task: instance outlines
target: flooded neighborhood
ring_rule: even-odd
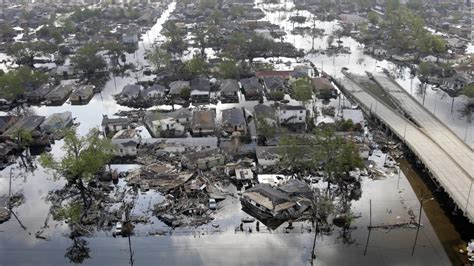
[[[121,1],[81,0],[9,0],[1,2],[0,22],[0,265],[157,265],[472,265],[474,261],[474,143],[473,121],[474,99],[471,1],[401,0],[365,0],[343,1],[309,0],[176,0]]]

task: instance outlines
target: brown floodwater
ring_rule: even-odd
[[[463,265],[469,263],[466,254],[459,253],[459,249],[466,247],[467,243],[463,238],[469,237],[461,235],[471,233],[466,231],[460,233],[461,228],[456,227],[462,227],[462,225],[456,225],[455,220],[459,220],[459,217],[454,217],[449,208],[446,207],[449,197],[446,196],[444,192],[439,192],[434,182],[430,180],[428,176],[420,169],[413,165],[406,159],[399,159],[400,167],[407,178],[411,186],[415,192],[418,198],[428,199],[433,197],[435,200],[426,201],[423,205],[424,212],[425,212],[450,260],[453,265]]]

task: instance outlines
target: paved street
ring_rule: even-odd
[[[401,115],[374,97],[353,81],[345,77],[341,82],[347,92],[363,105],[367,110],[371,109],[373,113],[387,125],[397,135],[406,142],[407,146],[414,152],[443,187],[446,191],[470,220],[474,222],[474,195],[469,196],[472,182],[472,171],[466,171],[472,168],[472,151],[470,155],[458,142],[459,147],[456,148],[452,147],[446,149],[442,148],[448,144],[448,141],[440,141],[439,145],[435,140],[443,138],[442,133],[436,133],[432,132],[428,135],[427,131],[442,130],[443,127],[434,123],[431,126],[428,120],[422,123],[430,125],[421,129],[407,120]],[[446,138],[453,138],[449,141],[456,144],[456,136],[448,134],[449,130],[445,129],[444,133]]]

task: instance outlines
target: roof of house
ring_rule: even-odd
[[[308,198],[312,198],[313,193],[312,193],[311,189],[308,185],[308,184],[303,181],[296,179],[290,179],[284,184],[280,186],[279,187],[280,190],[286,193],[291,196],[300,196]]]
[[[75,86],[72,84],[60,84],[52,90],[45,96],[48,97],[60,97],[62,98],[66,96],[72,92],[74,90]]]
[[[108,116],[104,115],[102,121],[101,125],[104,126],[111,125],[109,124],[118,125],[126,125],[130,124],[130,121],[126,118],[109,118]]]
[[[140,94],[141,88],[141,86],[140,85],[128,84],[123,89],[120,94],[122,96],[132,97],[136,97]]]
[[[0,116],[0,131],[3,131],[10,127],[14,122],[15,120],[16,122],[16,117],[14,116]]]
[[[263,86],[262,85],[257,77],[253,77],[249,78],[240,80],[240,82],[244,91],[254,90],[257,91],[261,91],[263,90]]]
[[[210,90],[210,85],[211,87],[210,81],[206,78],[195,78],[190,82],[191,90],[194,91],[198,91],[209,92]]]
[[[15,133],[15,131],[19,129],[23,129],[28,131],[32,131],[36,129],[42,124],[46,117],[42,116],[32,115],[31,116],[25,117],[16,123],[5,132],[4,135],[10,135],[14,133]]]
[[[280,108],[280,110],[305,110],[307,109],[303,106],[299,105],[293,106],[295,105],[281,105]]]
[[[151,92],[158,92],[162,94],[164,94],[166,90],[166,87],[163,86],[159,84],[154,84],[154,85],[148,88],[144,89],[143,88],[143,92],[145,95]]]
[[[89,97],[94,91],[94,86],[92,85],[82,85],[77,87],[76,86],[75,92],[74,90],[73,95],[75,95],[83,97]]]
[[[67,112],[58,113],[54,113],[47,117],[45,121],[43,122],[41,126],[44,127],[46,127],[54,125],[60,123],[65,123],[72,120],[72,113],[69,111],[65,111]]]
[[[185,88],[190,88],[190,82],[188,81],[174,81],[170,83],[169,86],[170,89],[169,94],[180,94],[181,90]]]
[[[271,91],[282,90],[286,90],[286,87],[282,78],[276,77],[265,77],[264,80],[265,85],[267,90]]]
[[[258,184],[253,187],[249,189],[248,188],[244,194],[244,195],[250,193],[257,193],[263,196],[269,200],[270,200],[273,206],[272,207],[268,206],[264,206],[266,207],[273,210],[275,206],[283,203],[290,202],[291,198],[285,193],[275,188],[268,184]]]
[[[273,107],[263,104],[258,104],[254,106],[255,115],[258,116],[260,114],[268,116],[270,115],[274,115],[275,113],[275,109]]]
[[[244,125],[247,123],[246,122],[242,109],[238,108],[230,108],[232,109],[228,109],[222,110],[222,122],[225,126],[227,124],[236,125]]]
[[[192,127],[195,129],[201,128],[204,129],[214,129],[215,127],[215,111],[211,110],[197,110],[199,111],[194,111],[193,114]]]
[[[333,87],[329,79],[322,77],[319,77],[311,79],[313,87],[317,89],[332,89]]]
[[[220,89],[221,93],[234,93],[239,91],[239,85],[237,81],[238,80],[231,79],[227,79],[221,82]]]
[[[285,79],[291,78],[290,77],[293,71],[257,71],[256,73],[255,71],[255,76],[259,78],[273,77],[277,77]]]

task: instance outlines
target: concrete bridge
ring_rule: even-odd
[[[355,78],[346,73],[346,77],[338,81],[344,93],[358,102],[365,111],[370,112],[378,118],[400,138],[422,162],[435,180],[440,184],[472,224],[474,220],[474,195],[473,191],[474,157],[472,149],[460,139],[440,121],[434,117],[400,87],[388,78],[381,76],[373,77],[374,81],[392,96],[397,104],[416,124],[372,94],[368,89],[360,85]]]

